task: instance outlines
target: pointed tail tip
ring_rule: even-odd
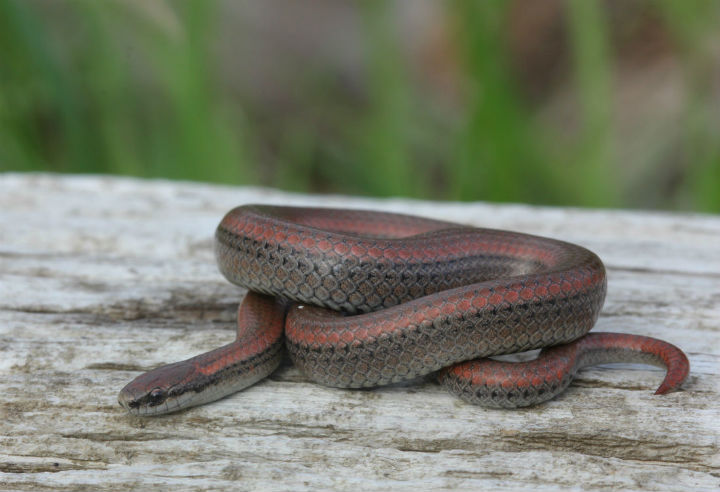
[[[665,359],[667,370],[666,376],[661,384],[654,393],[657,395],[663,395],[678,390],[688,378],[690,368],[688,359],[682,351],[673,346],[673,357],[668,357]]]
[[[688,372],[683,371],[679,371],[681,374],[672,374],[669,370],[667,374],[663,381],[657,389],[654,394],[657,395],[662,395],[679,390],[687,378]]]
[[[663,395],[668,393],[676,389],[678,389],[678,387],[672,385],[666,381],[662,381],[664,382],[658,387],[654,394],[657,395]]]

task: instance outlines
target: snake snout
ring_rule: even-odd
[[[118,403],[129,412],[136,413],[137,409],[137,400],[131,392],[126,389],[128,388],[123,388],[118,395]]]

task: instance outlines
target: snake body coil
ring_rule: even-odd
[[[487,406],[511,408],[539,403],[561,393],[581,366],[606,362],[637,361],[667,366],[667,375],[658,392],[663,393],[679,387],[690,371],[686,356],[674,346],[652,338],[612,333],[586,334],[595,323],[606,294],[605,268],[597,255],[575,244],[512,232],[464,227],[453,223],[380,212],[260,206],[241,206],[227,213],[216,231],[216,256],[221,272],[232,282],[250,289],[238,313],[238,337],[233,343],[185,361],[167,365],[139,376],[120,392],[119,402],[132,413],[147,415],[165,413],[215,400],[255,383],[273,371],[281,363],[283,338],[293,362],[314,381],[335,387],[367,387],[402,381],[437,371],[440,381],[465,400]],[[478,358],[552,346],[528,363],[510,363]]]

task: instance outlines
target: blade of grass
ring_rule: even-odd
[[[242,183],[253,182],[253,177],[248,166],[242,134],[240,110],[234,106],[224,107],[225,102],[219,89],[214,83],[213,75],[216,69],[210,43],[217,18],[217,1],[184,0],[173,3],[170,12],[176,14],[182,31],[178,34],[160,29],[147,18],[142,30],[143,44],[149,48],[149,57],[155,70],[153,75],[164,90],[170,113],[162,121],[155,118],[153,128],[155,135],[153,167],[150,174],[183,179],[194,179],[230,183]]]
[[[711,212],[720,212],[720,142],[717,137],[717,133],[720,129],[720,119],[715,85],[717,80],[713,71],[718,70],[717,50],[712,47],[712,34],[717,32],[717,26],[720,21],[720,5],[716,2],[677,2],[670,0],[663,0],[658,4],[666,22],[678,43],[686,79],[685,102],[684,146],[684,155],[686,179],[682,191],[684,195],[685,205],[697,210]],[[716,35],[713,42],[717,42]]]
[[[87,71],[86,77],[76,76],[74,83],[83,87],[83,95],[92,111],[90,117],[92,121],[92,134],[88,134],[86,138],[96,138],[100,143],[101,157],[97,165],[98,171],[129,175],[144,175],[143,157],[138,154],[138,133],[135,128],[140,112],[136,102],[142,97],[137,92],[137,85],[131,79],[127,62],[127,55],[115,40],[116,31],[114,21],[117,17],[117,5],[113,3],[100,4],[91,0],[82,0],[71,4],[78,18],[82,19],[86,31],[84,49],[77,52],[81,59],[79,64]]]
[[[367,187],[366,193],[382,196],[398,195],[409,196],[416,193],[417,179],[417,170],[413,169],[409,156],[407,128],[412,124],[409,111],[411,88],[406,76],[393,29],[391,3],[375,0],[361,3],[363,17],[367,35],[368,63],[368,112],[361,123],[360,134],[360,160],[358,164],[362,178]]]
[[[53,48],[53,40],[30,3],[20,1],[7,0],[0,3],[0,26],[7,56],[3,62],[5,67],[3,77],[4,93],[13,90],[22,98],[19,102],[22,106],[6,98],[3,108],[15,118],[10,127],[16,127],[9,132],[15,140],[8,148],[15,149],[13,158],[20,161],[6,163],[13,168],[48,168],[58,171],[92,171],[96,160],[96,147],[88,144],[86,137],[86,127],[80,99],[69,80],[70,72],[67,66],[63,66]],[[42,122],[54,125],[41,132],[39,127]],[[44,155],[33,149],[43,149],[48,153]]]
[[[468,104],[458,146],[459,150],[450,169],[451,179],[451,198],[463,200],[520,201],[532,201],[541,195],[542,177],[537,171],[539,166],[528,118],[513,82],[509,67],[506,41],[508,3],[500,2],[479,2],[468,0],[460,0],[453,4],[458,21],[458,35],[467,77]]]
[[[568,30],[572,50],[576,84],[582,115],[578,154],[574,160],[577,172],[574,177],[583,193],[576,196],[582,206],[618,206],[620,202],[619,184],[614,177],[618,175],[613,156],[612,119],[612,95],[611,72],[608,43],[607,24],[601,4],[598,0],[567,0]]]

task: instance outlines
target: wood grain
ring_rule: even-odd
[[[556,490],[560,489],[713,490],[720,488],[720,216],[532,207],[519,205],[459,204],[297,195],[270,190],[114,178],[0,174],[0,487],[4,490],[110,490],[158,487],[192,491],[231,488],[235,490],[416,490],[443,489]],[[630,365],[586,369],[564,395],[541,406],[515,411],[491,410],[471,406],[452,397],[433,382],[423,381],[370,390],[338,390],[314,385],[287,363],[267,381],[219,402],[166,417],[147,419],[129,417],[117,404],[117,391],[139,372],[211,349],[232,339],[235,309],[244,292],[226,282],[215,268],[211,237],[221,216],[233,206],[249,202],[382,209],[544,235],[582,244],[599,254],[609,269],[608,297],[596,329],[658,336],[683,348],[691,359],[691,375],[683,391],[660,397],[651,394],[663,377],[659,369]]]

